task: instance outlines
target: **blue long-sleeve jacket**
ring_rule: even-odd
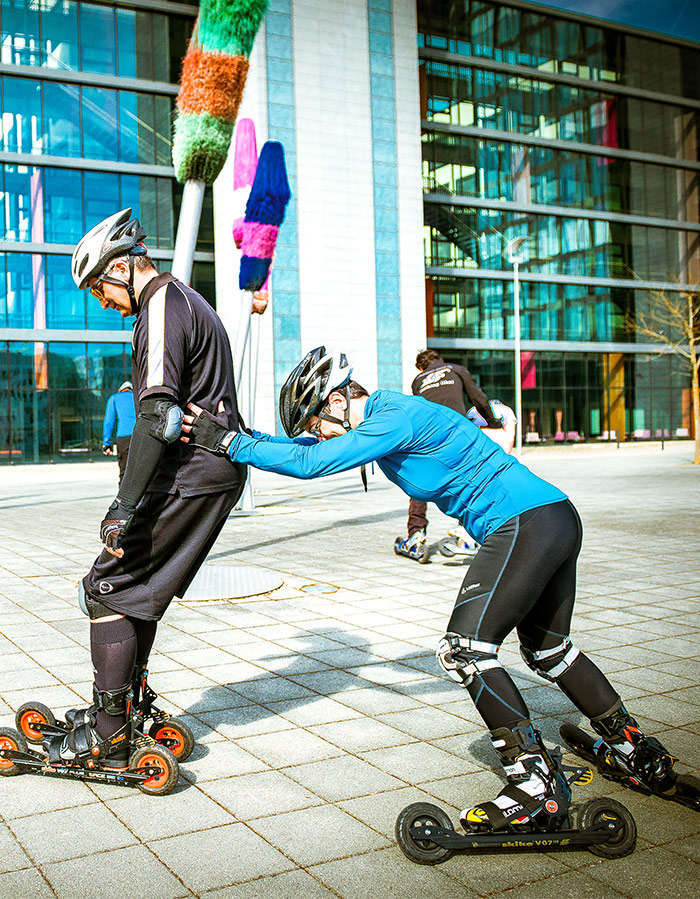
[[[135,424],[135,415],[134,396],[131,390],[124,390],[110,396],[107,403],[104,420],[102,445],[107,446],[111,445],[116,424],[116,438],[131,435]]]
[[[412,498],[435,503],[444,513],[459,520],[479,543],[508,520],[526,510],[566,499],[566,495],[534,474],[514,457],[507,454],[467,419],[453,410],[421,398],[380,390],[370,395],[365,407],[365,417],[358,427],[341,436],[325,441],[303,439],[294,441],[253,432],[253,436],[237,433],[228,449],[231,458],[258,468],[300,478],[312,478],[341,472],[375,460],[390,481],[398,485]]]

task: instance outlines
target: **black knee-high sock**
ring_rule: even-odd
[[[132,618],[131,619],[135,632],[137,641],[136,662],[136,666],[144,666],[147,664],[151,649],[153,645],[156,633],[158,622],[147,620]]]
[[[137,639],[133,624],[130,619],[125,617],[116,620],[100,621],[99,619],[92,622],[90,627],[91,649],[95,683],[99,691],[116,690],[131,682],[136,657]],[[108,737],[115,733],[125,722],[125,715],[108,715],[101,709],[97,715],[96,727],[101,737]]]
[[[490,731],[503,727],[511,728],[520,721],[529,720],[529,712],[521,695],[509,674],[502,668],[492,668],[475,676],[469,685],[468,690],[477,709]]]

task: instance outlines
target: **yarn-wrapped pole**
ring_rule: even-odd
[[[248,59],[260,24],[267,8],[267,0],[201,0],[199,14],[183,64],[180,91],[178,95],[172,154],[176,177],[185,186],[177,233],[173,270],[176,276],[187,282],[190,278],[205,186],[213,184],[225,164],[249,66]]]

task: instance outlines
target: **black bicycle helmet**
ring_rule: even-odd
[[[280,391],[279,404],[279,413],[281,422],[286,434],[293,438],[303,433],[312,417],[318,415],[332,392],[345,386],[349,382],[352,370],[344,353],[332,352],[322,345],[308,352],[290,373]]]

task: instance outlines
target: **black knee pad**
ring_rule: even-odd
[[[539,650],[532,650],[520,643],[520,652],[521,656],[529,668],[545,679],[554,682],[567,672],[581,652],[571,641],[567,636],[560,644],[549,649]]]
[[[82,580],[78,582],[78,603],[82,612],[92,620],[114,615],[118,613],[102,604],[99,600],[94,599],[85,591]]]

